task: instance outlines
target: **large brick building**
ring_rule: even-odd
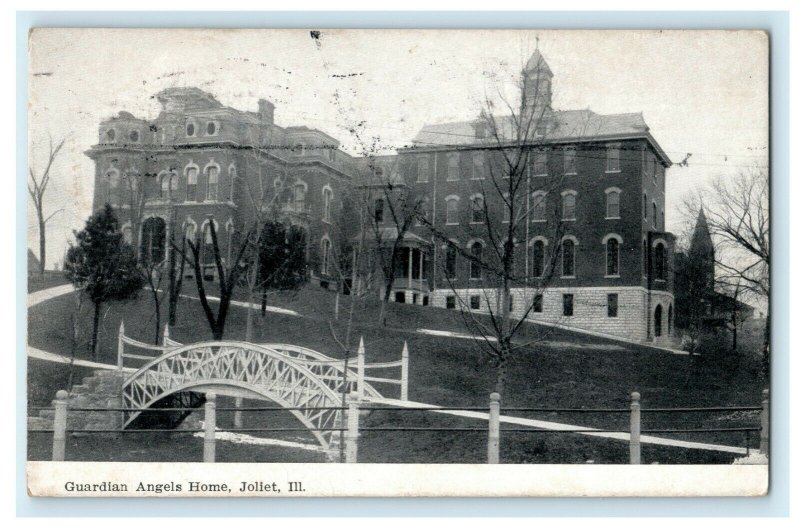
[[[510,116],[498,116],[489,128],[485,119],[425,126],[413,140],[412,146],[375,159],[353,158],[337,148],[339,142],[324,133],[303,127],[276,127],[273,104],[262,100],[256,113],[224,107],[209,94],[193,87],[165,90],[156,95],[162,106],[161,115],[149,122],[124,112],[100,125],[100,143],[87,152],[96,162],[95,208],[107,202],[132,212],[137,206],[127,200],[126,175],[150,175],[140,180],[150,187],[138,233],[126,226],[126,235],[149,258],[163,259],[170,229],[203,234],[212,216],[228,248],[238,229],[254,219],[255,196],[275,206],[282,220],[305,227],[312,278],[324,285],[337,279],[332,258],[342,254],[358,233],[353,210],[367,188],[373,204],[368,214],[389,237],[397,231],[377,189],[382,181],[415,197],[425,221],[418,221],[405,233],[391,296],[397,302],[452,308],[465,301],[473,310],[486,311],[492,285],[466,255],[484,252],[495,234],[486,233],[488,226],[507,222],[502,193],[489,182],[496,178],[497,149],[489,148],[487,127],[500,143],[515,138],[515,123]],[[674,311],[671,270],[674,236],[665,231],[665,176],[671,161],[655,140],[640,113],[601,115],[588,110],[562,111],[551,109],[552,71],[537,50],[523,71],[526,111],[539,116],[533,135],[520,148],[528,149],[524,170],[524,228],[514,239],[519,279],[513,287],[513,314],[545,322],[566,325],[637,340],[666,340],[672,333]],[[546,284],[536,282],[552,266]]]
[[[162,261],[170,249],[168,241],[175,230],[192,239],[198,236],[206,243],[210,243],[209,221],[214,221],[222,253],[230,258],[236,235],[253,224],[256,217],[274,217],[304,228],[307,235],[307,255],[313,279],[324,282],[335,279],[330,258],[342,234],[334,227],[343,211],[356,163],[349,155],[338,149],[339,142],[320,131],[301,126],[281,128],[274,123],[274,105],[264,100],[259,101],[257,111],[243,111],[224,106],[210,94],[196,88],[171,88],[155,94],[163,109],[154,120],[140,119],[124,111],[99,125],[99,143],[86,152],[95,162],[94,209],[110,202],[119,213],[126,239],[139,249],[142,260]],[[212,252],[204,251],[204,257],[209,273],[213,275]]]

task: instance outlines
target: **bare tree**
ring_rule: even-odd
[[[545,84],[538,76],[528,77],[523,73],[518,84],[519,100],[516,104],[501,93],[499,108],[486,96],[480,118],[474,123],[476,140],[455,150],[459,156],[474,156],[481,161],[471,178],[479,189],[470,198],[467,227],[470,236],[481,241],[465,248],[451,240],[452,234],[435,226],[426,218],[422,219],[438,242],[445,246],[444,275],[457,301],[467,329],[475,336],[496,367],[495,391],[502,394],[505,387],[508,364],[516,350],[531,345],[543,336],[518,339],[529,315],[541,305],[543,294],[553,279],[557,263],[562,255],[561,241],[565,223],[559,220],[566,212],[552,198],[562,186],[562,171],[556,171],[546,178],[531,178],[538,166],[546,167],[548,137],[554,125],[549,104],[549,78]],[[469,274],[480,286],[467,288],[451,280],[452,272],[447,252],[462,257],[468,264]],[[527,243],[531,240],[531,220],[538,220],[539,232],[554,242],[547,251],[544,246],[536,246],[532,260]],[[536,54],[540,63],[532,66],[537,70],[544,65],[540,54]],[[522,292],[515,299],[513,291]],[[572,132],[579,136],[578,128]]]
[[[194,274],[200,302],[207,319],[214,340],[223,340],[226,321],[234,291],[237,286],[242,275],[246,273],[248,266],[244,259],[246,253],[251,243],[252,229],[245,233],[240,241],[239,246],[231,252],[232,258],[230,262],[225,263],[221,252],[213,216],[209,216],[208,225],[211,243],[205,243],[205,233],[198,233],[194,241],[186,240],[189,251],[181,254],[192,267]],[[211,255],[219,284],[219,304],[216,314],[211,307],[206,287],[206,272],[203,260],[209,251]],[[173,244],[173,250],[181,252],[180,248]],[[229,245],[234,242],[229,240]]]
[[[405,247],[406,238],[421,213],[422,198],[415,193],[414,188],[406,183],[398,172],[396,159],[387,163],[381,163],[371,156],[364,183],[360,188],[361,209],[368,237],[367,242],[376,257],[376,263],[383,279],[381,296],[382,302],[378,320],[385,325],[387,307],[396,278],[401,258],[401,252]]]
[[[61,211],[61,208],[46,216],[44,206],[44,200],[45,194],[50,182],[52,166],[67,138],[63,138],[55,144],[51,136],[49,144],[49,150],[47,162],[45,168],[41,174],[37,176],[33,166],[29,167],[29,174],[28,191],[34,205],[36,211],[39,235],[39,274],[43,276],[46,264],[46,226],[48,221],[55,215]]]
[[[737,288],[737,296],[751,296],[768,300],[770,293],[770,256],[769,175],[766,167],[753,167],[733,176],[716,178],[708,190],[689,197],[684,202],[685,213],[695,217],[702,207],[706,216],[709,230],[715,245],[716,280],[728,288]],[[762,351],[766,369],[769,361],[770,311],[768,306]]]

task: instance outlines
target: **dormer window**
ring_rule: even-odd
[[[130,141],[135,143],[140,141],[139,140],[139,131],[137,130],[132,130],[129,135]]]
[[[215,135],[217,130],[216,123],[212,121],[207,123],[207,135],[211,136]]]
[[[196,131],[194,123],[189,122],[191,123],[187,123],[186,128],[186,135],[190,137],[194,136]]]
[[[115,140],[115,136],[116,134],[114,129],[108,129],[106,132],[106,137],[109,142],[113,142]]]

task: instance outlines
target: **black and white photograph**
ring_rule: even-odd
[[[155,29],[36,28],[29,32],[27,214],[27,450],[29,494],[44,496],[369,496],[762,495],[768,492],[770,445],[770,227],[769,33],[758,30],[601,30]]]

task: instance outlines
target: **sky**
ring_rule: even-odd
[[[69,241],[91,213],[94,166],[84,152],[97,142],[99,122],[123,110],[145,119],[155,118],[161,108],[152,95],[167,87],[196,86],[211,93],[224,105],[255,111],[260,97],[276,103],[275,122],[281,126],[303,125],[317,128],[338,139],[345,150],[358,155],[365,138],[376,138],[386,151],[407,145],[425,124],[475,119],[486,98],[512,97],[520,70],[537,45],[553,71],[553,109],[589,109],[600,114],[642,112],[651,132],[673,162],[681,162],[691,152],[687,167],[674,165],[667,172],[666,226],[679,235],[684,229],[681,201],[690,193],[701,192],[714,178],[730,176],[755,165],[765,166],[768,159],[768,40],[764,32],[746,31],[371,30],[322,30],[316,40],[307,30],[36,29],[29,38],[29,164],[37,174],[46,164],[49,139],[68,138],[51,171],[51,184],[45,199],[46,215],[59,211],[47,227],[47,268],[62,260]],[[38,256],[38,233],[33,206],[28,204],[28,245]],[[360,140],[349,131],[359,123]]]

